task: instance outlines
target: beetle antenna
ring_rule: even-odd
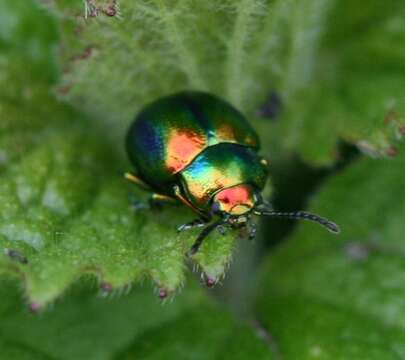
[[[204,240],[214,229],[221,225],[225,223],[225,220],[221,218],[221,219],[218,220],[206,226],[200,233],[192,246],[188,252],[188,256],[192,256],[193,255],[198,251]]]
[[[274,218],[294,219],[299,220],[308,220],[316,222],[323,226],[331,232],[338,234],[340,230],[339,226],[333,222],[325,218],[318,215],[303,211],[291,212],[281,212],[269,210],[261,210],[255,209],[254,212],[256,215],[263,216],[268,216]]]

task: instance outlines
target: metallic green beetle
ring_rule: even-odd
[[[234,228],[248,228],[249,237],[254,237],[255,231],[254,223],[250,221],[252,214],[283,218],[314,220],[336,234],[339,230],[338,226],[325,218],[305,212],[284,213],[273,211],[260,195],[268,177],[268,162],[257,153],[260,146],[258,136],[242,114],[228,103],[213,95],[201,92],[181,92],[170,96],[159,99],[145,107],[138,115],[129,129],[126,140],[126,146],[129,157],[135,168],[135,173],[126,173],[126,178],[140,186],[153,192],[152,199],[159,201],[180,201],[192,209],[199,215],[198,219],[178,227],[179,231],[197,227],[205,226],[189,251],[189,255],[195,254],[208,234],[216,228],[223,229],[225,225]]]

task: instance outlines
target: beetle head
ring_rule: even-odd
[[[275,218],[280,218],[302,220],[308,220],[316,222],[325,227],[330,231],[335,233],[339,233],[339,228],[336,224],[321,216],[303,211],[291,212],[283,212],[275,211],[270,208],[263,202],[259,191],[249,184],[242,184],[223,189],[216,193],[213,199],[212,208],[212,214],[218,215],[222,217],[224,223],[227,223],[234,227],[242,227],[248,223],[252,214],[261,216],[265,216]]]
[[[317,223],[323,226],[333,233],[339,233],[339,227],[333,222],[318,215],[303,211],[291,212],[280,212],[272,210],[267,203],[262,200],[260,192],[253,186],[246,184],[240,184],[232,187],[222,189],[215,194],[213,198],[211,210],[211,215],[217,215],[219,218],[207,225],[200,234],[190,250],[189,254],[193,255],[199,248],[206,236],[215,229],[220,229],[223,234],[223,225],[236,229],[247,230],[247,234],[250,239],[254,238],[257,229],[251,219],[252,215],[264,216],[274,218],[296,219],[309,220]]]
[[[260,195],[251,185],[245,184],[242,184],[223,189],[216,193],[213,199],[212,213],[225,215],[235,217],[241,217],[249,212],[255,207],[258,202]]]

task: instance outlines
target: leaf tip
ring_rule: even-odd
[[[40,304],[35,302],[33,302],[28,305],[28,309],[31,313],[35,313],[35,314],[39,312],[42,308]]]
[[[113,290],[113,285],[111,283],[107,282],[102,282],[100,285],[100,289],[101,289],[103,293],[111,293]]]
[[[399,150],[395,147],[393,146],[389,146],[385,151],[386,155],[390,157],[394,157],[398,155],[399,154]]]
[[[116,4],[114,3],[107,6],[103,9],[103,13],[108,16],[111,17],[115,16],[117,13]]]
[[[160,288],[159,291],[158,295],[161,300],[162,298],[162,300],[167,298],[168,296],[168,290],[164,288]]]
[[[216,285],[217,281],[215,278],[208,276],[207,275],[205,283],[207,287],[210,288],[214,287]]]

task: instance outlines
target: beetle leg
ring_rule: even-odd
[[[188,256],[191,256],[198,252],[198,251],[204,240],[213,230],[224,223],[224,219],[220,219],[206,226],[201,232],[188,252]]]
[[[175,198],[162,194],[157,193],[153,193],[148,202],[149,203],[149,207],[159,207],[160,204],[164,203],[175,202]],[[145,190],[152,191],[152,188],[146,183],[133,173],[128,172],[124,174],[125,178],[135,184],[141,188]],[[145,204],[140,203],[136,202],[134,206],[135,210],[147,208],[148,206]]]
[[[226,229],[224,225],[218,225],[217,228],[218,232],[222,235],[225,235],[226,231]]]
[[[148,201],[149,205],[150,208],[155,209],[161,209],[161,206],[164,204],[170,204],[168,203],[175,204],[177,200],[169,196],[157,193],[153,193],[149,199]]]
[[[135,212],[139,210],[149,209],[150,207],[151,206],[147,203],[140,201],[134,201],[131,203],[131,207]]]
[[[169,196],[161,194],[155,193],[153,193],[150,199],[152,202],[161,203],[175,203],[175,199]]]
[[[183,224],[177,228],[177,231],[180,232],[191,229],[196,228],[203,227],[206,223],[206,221],[205,220],[201,218],[197,218],[187,223]]]
[[[191,208],[191,209],[197,213],[203,218],[207,218],[207,216],[192,204],[187,198],[182,195],[180,189],[177,185],[173,187],[173,191],[177,199],[178,199],[184,204]]]
[[[256,224],[255,223],[251,221],[248,226],[248,239],[250,240],[254,240],[256,236],[257,230]]]
[[[132,205],[132,207],[135,211],[147,209],[159,209],[162,204],[166,203],[170,203],[174,204],[176,203],[176,199],[169,196],[163,195],[164,194],[153,193],[147,202],[136,200],[131,201]]]
[[[124,178],[133,183],[146,190],[151,190],[150,186],[147,184],[137,176],[132,173],[128,172],[127,171],[124,175]]]

